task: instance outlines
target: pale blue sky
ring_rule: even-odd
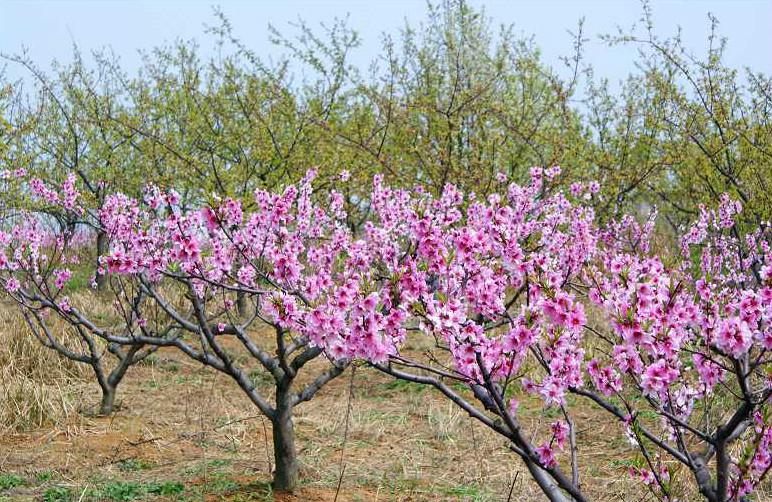
[[[69,60],[73,40],[84,52],[110,45],[128,69],[135,68],[139,62],[138,49],[148,49],[176,38],[204,40],[203,25],[213,23],[212,5],[219,5],[231,20],[237,35],[260,55],[268,56],[279,52],[269,44],[266,28],[269,22],[281,29],[300,16],[313,26],[349,14],[351,26],[359,31],[364,43],[352,58],[355,63],[365,65],[378,51],[381,31],[395,32],[407,20],[415,25],[423,19],[426,11],[424,0],[303,0],[207,1],[153,0],[72,1],[0,0],[0,52],[13,53],[26,45],[33,60],[45,67],[51,59]],[[574,29],[579,18],[586,17],[585,33],[592,39],[587,46],[587,59],[596,67],[596,74],[617,82],[633,69],[634,48],[607,48],[597,40],[596,34],[615,31],[617,25],[628,27],[640,18],[640,3],[634,0],[509,0],[470,0],[471,5],[484,7],[497,24],[514,23],[516,32],[534,36],[548,63],[558,65],[558,56],[571,52],[571,38],[565,30]],[[660,34],[673,34],[678,26],[682,27],[685,44],[697,52],[704,52],[708,28],[707,13],[712,12],[719,18],[721,33],[729,38],[727,61],[733,66],[772,73],[772,0],[663,0],[652,2],[657,29]],[[21,74],[17,68],[8,68],[7,73],[14,78]],[[204,52],[211,45],[203,44]]]

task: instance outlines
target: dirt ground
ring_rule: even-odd
[[[270,425],[227,376],[195,364],[171,349],[164,349],[142,364],[131,369],[118,392],[119,409],[112,417],[98,418],[84,413],[99,401],[98,388],[89,383],[78,388],[74,397],[83,413],[74,413],[64,424],[23,433],[9,433],[0,438],[0,501],[42,500],[46,502],[156,500],[215,501],[279,500],[287,502],[420,501],[519,501],[544,500],[529,480],[520,461],[506,449],[501,439],[477,424],[430,388],[392,380],[365,366],[350,370],[327,386],[311,401],[296,408],[295,420],[303,486],[292,496],[271,494],[269,483],[272,466]],[[579,431],[583,477],[593,500],[645,500],[646,493],[633,493],[622,460],[608,461],[629,451],[623,441],[607,439],[618,436],[617,424],[588,410],[577,422],[590,425]],[[543,421],[553,418],[537,408],[524,421]],[[270,384],[266,381],[263,388],[270,394]]]

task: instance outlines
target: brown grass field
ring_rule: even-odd
[[[479,425],[429,388],[392,380],[364,366],[347,372],[322,390],[315,399],[298,407],[295,420],[303,486],[292,496],[272,494],[269,485],[271,466],[270,426],[229,378],[192,362],[173,350],[163,349],[147,361],[131,369],[118,391],[119,411],[111,417],[95,417],[88,412],[98,403],[99,393],[86,368],[78,367],[41,348],[7,308],[0,312],[0,433],[0,501],[127,501],[131,500],[347,502],[360,501],[536,501],[545,499],[530,482],[520,461],[507,450],[502,440]],[[620,437],[618,425],[589,408],[581,407],[577,416],[583,481],[593,501],[652,500],[644,491],[633,486],[624,470],[631,449]],[[534,401],[525,423],[549,420],[551,416]]]

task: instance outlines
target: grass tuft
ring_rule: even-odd
[[[43,502],[70,502],[72,499],[72,492],[69,488],[65,487],[51,487],[46,490],[43,495]]]
[[[0,491],[8,490],[25,484],[24,478],[15,474],[5,473],[0,473]]]
[[[0,305],[0,326],[14,326],[15,329],[0,331],[0,380],[3,384],[0,388],[0,432],[19,432],[62,423],[76,413],[76,394],[85,387],[84,380],[88,375],[85,366],[75,363],[44,347],[36,338],[19,313],[10,306]]]

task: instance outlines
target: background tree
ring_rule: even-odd
[[[497,32],[483,11],[475,11],[463,0],[450,0],[428,5],[428,21],[417,27],[406,26],[397,36],[385,33],[382,52],[367,73],[350,72],[342,120],[321,124],[335,144],[355,151],[354,165],[364,166],[358,172],[367,177],[373,172],[383,173],[388,181],[404,186],[420,183],[438,193],[448,181],[484,194],[493,189],[498,172],[524,180],[531,165],[570,165],[586,141],[577,114],[570,106],[580,62],[582,37],[580,29],[573,55],[567,60],[572,76],[565,81],[540,61],[539,51],[531,40],[515,37],[512,27],[503,27]],[[563,173],[573,177],[579,173]]]
[[[126,108],[122,78],[115,60],[103,54],[95,54],[94,65],[88,65],[74,47],[72,63],[67,65],[53,64],[53,75],[49,76],[25,55],[3,56],[8,60],[25,68],[32,77],[31,90],[20,88],[16,95],[15,122],[26,124],[23,130],[14,135],[8,155],[9,164],[26,170],[53,186],[61,185],[68,173],[75,173],[83,184],[88,202],[86,218],[64,221],[69,215],[60,212],[56,214],[48,213],[64,224],[91,225],[103,203],[106,193],[117,190],[138,194],[147,181],[162,179],[167,172],[164,166],[161,171],[145,171],[143,165],[136,162],[130,148],[134,135],[124,134],[113,126],[113,118],[130,113]],[[95,227],[95,254],[97,258],[106,252],[106,236]],[[106,283],[103,274],[97,272],[96,281],[100,289],[105,289]]]
[[[710,28],[707,54],[701,59],[684,46],[679,33],[673,37],[662,39],[655,34],[650,5],[643,3],[642,30],[603,37],[608,43],[630,45],[638,50],[637,73],[632,75],[617,96],[610,92],[603,82],[590,85],[586,107],[588,111],[587,124],[595,140],[591,153],[585,162],[597,169],[597,176],[608,193],[605,205],[609,213],[642,204],[646,206],[660,205],[665,218],[676,228],[696,216],[698,204],[718,205],[721,193],[728,193],[741,200],[745,208],[742,224],[752,225],[769,218],[772,207],[769,196],[770,126],[770,77],[747,70],[744,78],[723,62],[727,41],[719,36],[717,19],[709,16]]]
[[[114,410],[118,387],[130,367],[142,361],[155,352],[157,348],[139,342],[124,348],[105,336],[105,329],[89,322],[81,322],[75,313],[83,307],[94,309],[97,302],[91,297],[81,295],[70,297],[76,290],[70,284],[75,276],[72,269],[78,265],[81,246],[91,243],[73,226],[63,227],[46,221],[39,213],[22,213],[6,219],[5,230],[0,230],[0,285],[11,300],[18,305],[25,321],[41,345],[72,361],[90,366],[103,395],[96,413],[109,416]],[[116,284],[111,284],[117,308],[107,309],[108,315],[100,314],[100,321],[125,337],[135,330],[137,321],[131,309],[126,308],[120,301],[127,293],[115,289]],[[157,312],[154,318],[156,329],[166,335],[173,331],[177,324],[161,320]],[[125,299],[127,304],[140,308],[146,299],[139,293]],[[63,194],[74,188],[74,173],[65,183]],[[49,199],[60,192],[43,188]],[[60,206],[63,211],[74,209]]]

